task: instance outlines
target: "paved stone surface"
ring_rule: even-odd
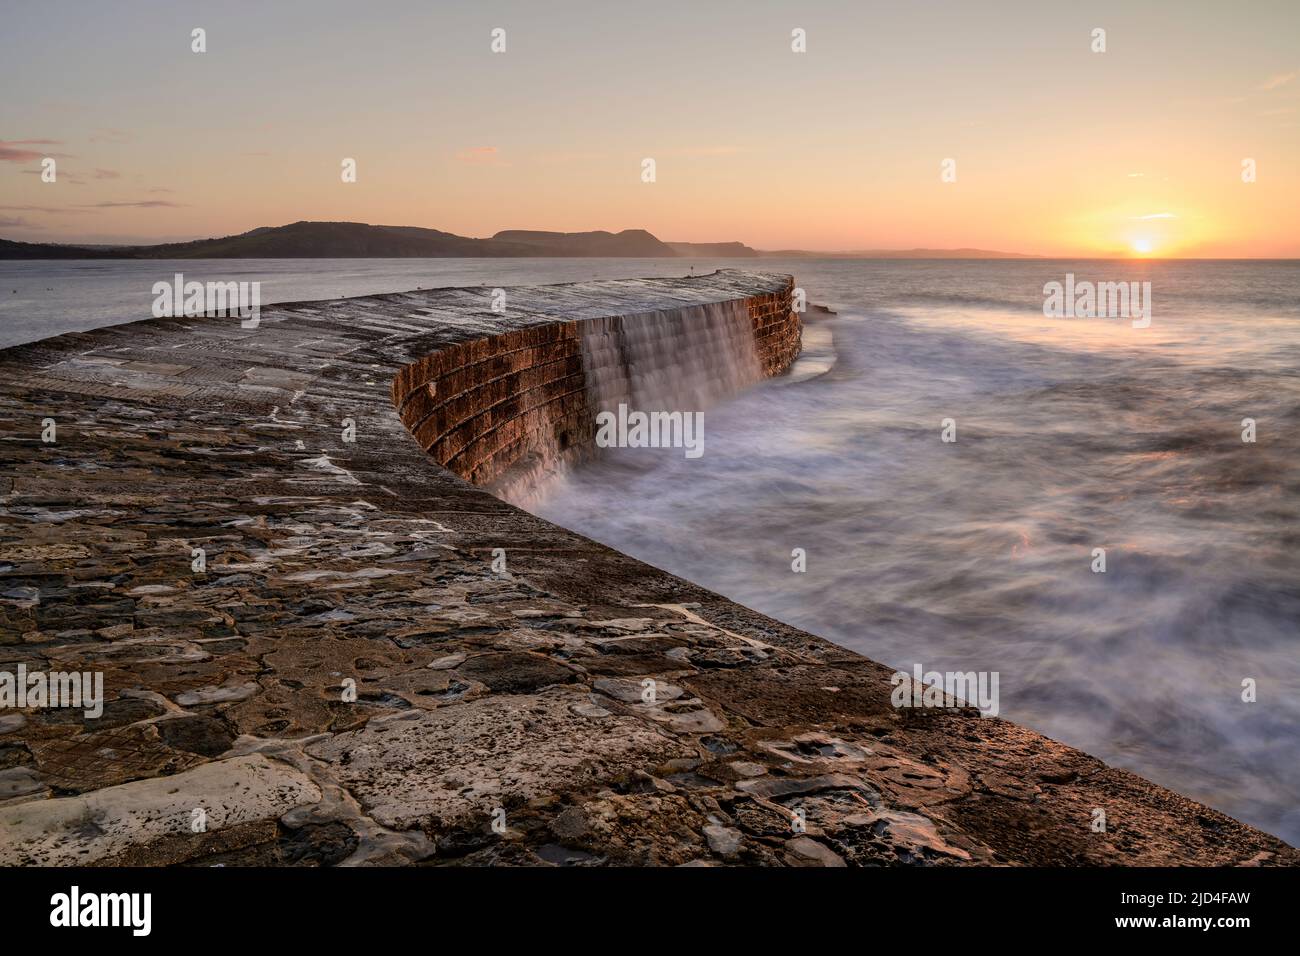
[[[678,865],[1295,864],[1298,853],[1272,837],[1021,727],[964,711],[897,711],[890,705],[890,670],[515,509],[432,462],[400,421],[391,399],[399,372],[454,344],[553,324],[789,294],[789,278],[722,273],[713,276],[510,289],[507,315],[492,314],[490,289],[444,290],[267,308],[253,331],[225,319],[151,320],[0,351],[0,669],[102,671],[108,698],[101,718],[55,708],[0,713],[0,860],[137,863]],[[191,805],[218,805],[205,833],[190,830]],[[1093,808],[1107,811],[1107,833],[1091,832]],[[42,443],[43,420],[54,419],[57,441]],[[492,570],[496,548],[505,549],[507,571]],[[346,418],[355,423],[356,442],[343,441]]]
[[[405,713],[371,720],[364,728],[340,734],[307,748],[307,754],[331,765],[340,783],[356,795],[373,819],[395,830],[421,824],[435,832],[488,819],[497,807],[506,809],[559,792],[574,791],[617,775],[629,766],[655,766],[674,758],[693,756],[693,750],[633,716],[615,714],[599,706],[589,692],[557,685],[533,695],[493,695],[459,706],[442,707],[426,713]]]
[[[272,820],[302,804],[319,802],[322,792],[304,775],[294,768],[255,755],[208,763],[183,773],[106,788],[81,796],[29,801],[0,809],[0,830],[6,838],[0,844],[0,865],[83,865],[96,863],[132,847],[202,828],[217,833],[252,822]]]

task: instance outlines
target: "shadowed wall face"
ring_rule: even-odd
[[[499,490],[554,466],[569,453],[586,452],[593,447],[596,413],[624,403],[643,410],[700,410],[790,366],[800,351],[801,322],[792,308],[792,282],[779,291],[722,302],[627,315],[533,326],[450,346],[402,369],[394,383],[394,399],[404,424],[420,444],[440,464],[476,485],[496,484]]]

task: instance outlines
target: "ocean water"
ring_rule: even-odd
[[[148,317],[152,283],[182,270],[188,279],[261,280],[264,303],[455,285],[497,285],[707,272],[719,266],[792,273],[811,301],[830,304],[839,314],[807,313],[809,354],[789,377],[764,382],[705,410],[704,455],[687,460],[680,449],[619,449],[556,478],[526,504],[545,517],[902,670],[998,671],[1001,714],[1298,843],[1300,834],[1300,264],[1267,262],[708,260],[555,260],[275,260],[152,262],[0,262],[0,345]],[[1127,320],[1044,318],[1043,286],[1070,273],[1089,281],[1150,281],[1151,327],[1135,330]],[[790,570],[794,547],[807,552],[807,572]],[[1092,572],[1094,548],[1106,549],[1106,573]],[[955,420],[957,441],[941,442],[942,420]],[[1241,441],[1244,418],[1256,420],[1256,442]],[[1255,681],[1257,701],[1242,701],[1244,680]]]
[[[1300,265],[1289,263],[1059,261],[827,261],[782,263],[814,302],[829,303],[839,314],[822,320],[812,311],[807,340],[833,339],[834,366],[802,382],[769,381],[705,412],[704,455],[690,461],[677,449],[623,449],[557,479],[532,510],[566,526],[903,671],[998,671],[1001,714],[1300,844]],[[1128,320],[1043,318],[1044,285],[1071,272],[1080,280],[1151,282],[1152,324],[1136,330]],[[807,572],[791,571],[794,548],[806,550]],[[941,441],[942,420],[955,420],[956,442]],[[1106,572],[1093,572],[1095,547],[1106,550]],[[1246,417],[1256,421],[1256,442],[1241,440]],[[1242,701],[1245,680],[1255,681],[1257,701]]]

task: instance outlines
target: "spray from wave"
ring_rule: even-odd
[[[762,373],[756,350],[753,326],[745,301],[740,300],[585,321],[581,327],[581,343],[589,406],[593,420],[601,414],[630,410],[634,413],[697,415],[760,381]],[[550,486],[581,462],[603,457],[606,452],[587,440],[569,449],[554,449],[514,469],[492,490],[505,500],[527,509],[537,506],[547,496]],[[635,455],[638,449],[617,449]]]
[[[1002,714],[1300,843],[1300,663],[1294,622],[1300,619],[1300,436],[1293,427],[1300,411],[1300,321],[1287,312],[1257,304],[1286,293],[1300,301],[1296,272],[1236,263],[1111,264],[1120,276],[1152,280],[1156,306],[1152,328],[1134,331],[1128,322],[1045,319],[1041,285],[1069,270],[1096,273],[1096,263],[807,264],[798,277],[810,295],[853,310],[830,321],[838,360],[826,374],[794,384],[766,381],[710,411],[707,452],[698,460],[617,450],[562,477],[531,505],[542,516],[897,668],[1001,672]],[[936,287],[979,301],[1025,300],[1024,308],[936,305],[926,299]],[[794,547],[807,551],[807,573],[790,570]],[[957,442],[941,442],[941,421],[955,420]],[[656,400],[671,400],[671,376],[657,384]],[[1257,440],[1242,441],[1245,419],[1256,422]],[[1106,551],[1105,572],[1094,571],[1095,549]]]

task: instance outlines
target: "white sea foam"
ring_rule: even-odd
[[[1256,263],[1115,263],[1119,278],[1153,282],[1162,318],[1149,328],[1044,318],[1042,283],[1080,265],[1064,263],[836,263],[794,265],[812,300],[837,303],[842,314],[829,322],[839,355],[831,373],[789,386],[767,381],[708,412],[708,453],[702,457],[614,455],[576,469],[534,507],[541,515],[906,672],[917,662],[947,672],[1001,672],[1001,713],[1299,843],[1300,665],[1294,622],[1300,618],[1300,562],[1293,538],[1300,512],[1300,437],[1293,428],[1300,401],[1300,282],[1293,267]],[[807,572],[791,573],[791,549],[806,549]],[[1241,420],[1258,422],[1258,442],[1241,442]],[[1241,680],[1258,681],[1259,702],[1243,702]],[[1107,573],[1092,572],[1092,551],[1107,549]],[[957,442],[939,440],[944,418],[956,420]]]

